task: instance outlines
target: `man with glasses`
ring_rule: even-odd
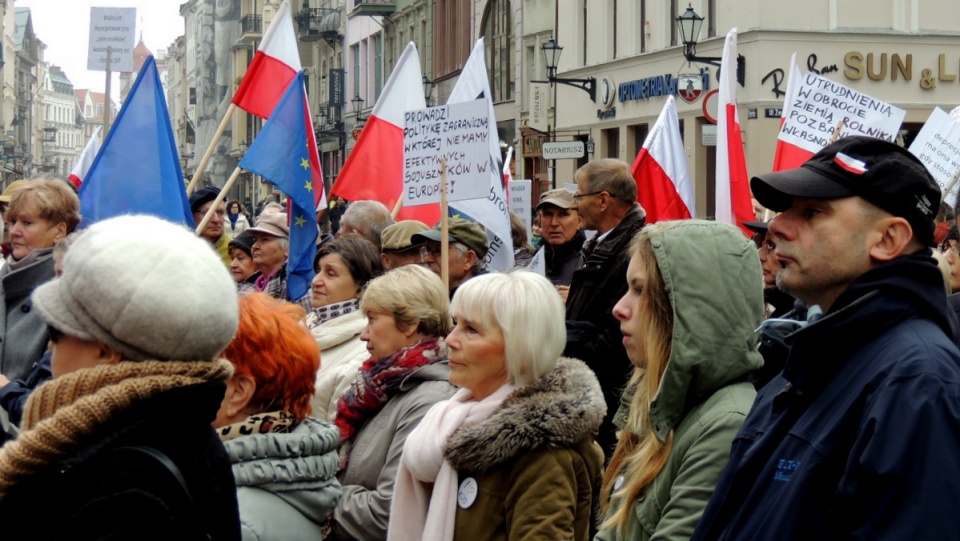
[[[426,231],[430,228],[425,224],[416,220],[402,220],[388,226],[381,232],[381,262],[385,271],[410,264],[418,264],[422,262],[421,249],[425,246],[412,243],[411,239],[414,234]]]
[[[627,163],[614,159],[602,159],[589,162],[575,172],[577,186],[572,209],[577,211],[582,219],[584,230],[596,230],[596,235],[586,242],[583,249],[583,262],[573,274],[566,303],[568,339],[565,354],[583,360],[594,370],[602,387],[607,405],[607,414],[601,427],[598,441],[609,459],[616,444],[616,428],[613,424],[613,418],[619,408],[621,392],[630,376],[632,365],[623,346],[620,325],[612,313],[613,307],[627,290],[626,271],[629,261],[627,249],[634,235],[645,223],[645,211],[637,202],[637,186]]]
[[[449,285],[451,299],[457,287],[469,279],[484,272],[485,258],[489,249],[487,237],[483,227],[478,224],[457,216],[448,219],[449,265]],[[421,263],[437,274],[441,276],[441,225],[438,221],[434,228],[412,235],[411,244],[420,244]]]

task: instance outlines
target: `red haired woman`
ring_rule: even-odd
[[[237,335],[222,354],[235,365],[235,373],[227,383],[226,393],[214,423],[232,461],[244,538],[297,540],[320,539],[320,524],[333,510],[340,496],[340,485],[334,476],[339,466],[337,451],[339,431],[329,423],[310,417],[315,378],[319,365],[319,349],[309,330],[299,322],[304,318],[303,308],[275,299],[263,293],[254,293],[239,299],[240,323]]]

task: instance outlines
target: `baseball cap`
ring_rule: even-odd
[[[768,222],[756,221],[744,221],[743,225],[755,233],[766,234],[768,230]]]
[[[568,189],[562,188],[558,188],[543,193],[536,208],[537,211],[544,205],[552,205],[564,209],[568,209],[574,206],[574,193]]]
[[[860,136],[849,136],[827,145],[798,168],[758,176],[751,178],[751,189],[756,199],[765,207],[780,213],[791,206],[795,197],[815,199],[830,199],[854,196],[859,196],[893,215],[906,219],[911,226],[916,237],[930,247],[934,242],[934,218],[940,206],[941,190],[922,162],[907,150],[893,143],[872,137]]]
[[[476,253],[479,259],[483,259],[488,251],[488,240],[483,227],[476,223],[457,216],[448,219],[448,242],[460,242]],[[428,241],[441,241],[441,225],[439,221],[433,228],[411,236],[411,242],[416,244]]]
[[[414,245],[410,238],[415,234],[429,230],[428,225],[416,220],[401,220],[383,229],[381,236],[381,250],[394,250],[398,251],[405,250]]]
[[[287,221],[287,214],[284,212],[273,212],[260,215],[255,227],[245,230],[251,232],[259,232],[268,234],[282,238],[289,238],[289,227]]]

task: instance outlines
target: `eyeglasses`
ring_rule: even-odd
[[[52,326],[48,326],[47,329],[50,342],[56,343],[60,341],[65,334]]]
[[[945,254],[951,251],[954,256],[960,255],[960,244],[951,244],[947,241],[940,245],[939,249],[940,253]]]
[[[425,244],[419,248],[419,251],[421,258],[426,258],[428,255],[432,255],[433,257],[437,257],[441,256],[442,248],[442,244],[430,245]],[[450,242],[449,249],[455,249],[460,250],[460,247],[453,243]]]
[[[604,193],[603,191],[599,191],[597,192],[588,193],[584,194],[580,194],[576,193],[572,196],[575,203],[579,204],[581,199],[585,197],[597,195]]]

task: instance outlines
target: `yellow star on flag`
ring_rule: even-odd
[[[305,218],[301,215],[296,217],[295,223],[298,227],[302,227],[306,222]]]
[[[300,165],[301,166],[305,169],[309,169],[309,163],[308,159],[302,157]]]
[[[312,182],[309,180],[307,180],[305,184],[305,189],[311,192],[312,192]]]

